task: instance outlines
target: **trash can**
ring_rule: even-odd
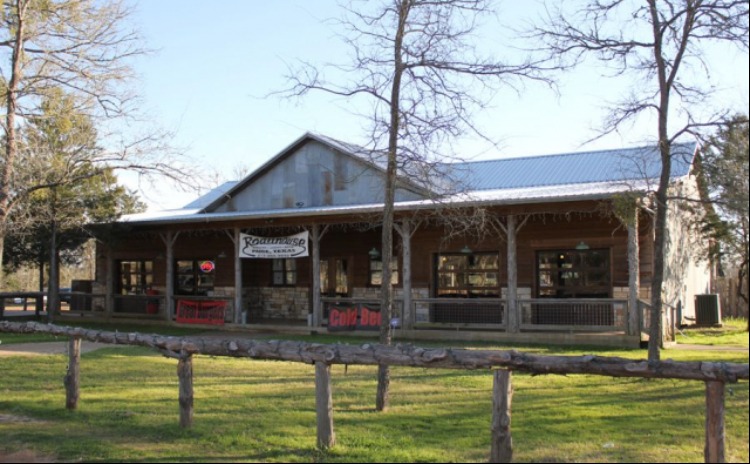
[[[159,310],[159,298],[149,298],[147,301],[147,314],[158,314]],[[159,294],[158,290],[149,289],[145,291],[147,296],[155,296]]]

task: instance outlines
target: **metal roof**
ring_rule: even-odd
[[[661,171],[660,155],[656,147],[636,147],[638,148],[594,151],[529,157],[511,158],[483,161],[449,164],[445,165],[446,172],[468,191],[535,187],[600,182],[633,181],[643,179],[658,179]],[[698,143],[693,142],[673,145],[671,178],[678,178],[688,175]]]
[[[401,202],[396,205],[397,210],[423,209],[446,206],[527,204],[610,198],[613,194],[629,191],[646,192],[655,189],[661,170],[659,151],[654,147],[637,147],[637,148],[595,151],[445,164],[443,170],[461,185],[461,193],[443,196],[440,200],[426,200]],[[317,140],[359,157],[364,149],[329,138],[307,133],[241,182],[228,182],[181,209],[124,216],[122,222],[145,224],[208,222],[243,219],[316,216],[381,212],[383,204],[331,206],[326,207],[220,213],[206,212],[206,206],[217,202],[222,195],[230,194],[254,178],[267,166],[307,138]],[[695,142],[673,145],[671,179],[677,179],[688,175],[698,146]]]

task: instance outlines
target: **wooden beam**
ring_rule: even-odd
[[[234,323],[238,324],[242,323],[243,303],[243,289],[242,266],[242,262],[240,257],[241,241],[241,233],[240,228],[236,227],[233,230],[233,234],[232,241],[234,245],[234,255],[233,259],[234,265]]]
[[[0,332],[26,333],[35,332],[67,337],[76,336],[89,341],[126,345],[145,346],[167,353],[179,355],[183,353],[298,362],[312,364],[319,361],[329,364],[389,365],[454,369],[478,369],[501,368],[537,374],[586,374],[616,377],[651,378],[667,378],[706,381],[732,382],[750,378],[748,364],[705,362],[648,361],[590,355],[574,356],[553,356],[532,354],[514,351],[456,349],[452,348],[429,349],[406,344],[392,345],[367,344],[356,346],[339,344],[329,345],[293,341],[257,340],[227,337],[222,339],[191,337],[176,338],[152,334],[113,332],[37,323],[0,321]]]
[[[322,449],[332,448],[335,444],[335,434],[333,420],[333,407],[330,368],[328,364],[319,361],[315,363],[316,406],[317,424],[317,446]]]
[[[394,224],[394,229],[399,233],[402,243],[402,259],[403,263],[402,276],[403,299],[402,318],[402,327],[408,330],[412,329],[415,317],[412,301],[411,254],[411,239],[416,228],[412,228],[412,222],[408,219],[404,219],[401,224]]]
[[[511,372],[507,370],[498,370],[494,371],[493,393],[492,420],[491,429],[491,450],[489,462],[494,463],[508,463],[512,462],[511,410],[511,406],[513,393]]]
[[[726,462],[725,455],[725,422],[724,418],[725,400],[725,384],[720,381],[706,381],[706,423],[704,457],[706,463],[722,463]]]
[[[517,228],[515,215],[507,215],[506,237],[507,249],[507,295],[506,293],[507,307],[505,316],[506,328],[507,332],[512,333],[517,333],[520,329],[521,317],[517,291],[518,282],[517,249],[516,236]]]
[[[629,278],[628,308],[627,319],[627,331],[628,335],[638,335],[640,324],[640,314],[638,301],[640,296],[640,272],[638,220],[639,211],[636,209],[633,221],[627,225],[628,235],[628,256]]]
[[[80,366],[81,344],[81,339],[77,337],[71,337],[69,341],[68,350],[68,366],[66,375],[64,379],[64,383],[66,390],[66,409],[71,410],[77,409],[78,401],[80,394]]]
[[[177,373],[179,381],[179,396],[180,418],[180,427],[185,428],[190,428],[193,423],[193,410],[194,402],[193,379],[192,355],[188,354],[182,354],[178,359]]]

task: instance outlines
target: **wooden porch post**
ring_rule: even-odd
[[[628,253],[629,275],[628,309],[627,322],[627,329],[628,335],[638,335],[640,324],[639,295],[640,297],[640,282],[639,235],[638,231],[639,225],[639,211],[637,207],[633,219],[627,224],[628,236]]]
[[[174,245],[180,233],[180,232],[167,231],[166,235],[162,235],[161,237],[166,246],[166,285],[165,306],[164,315],[166,321],[171,321],[175,306],[174,297]]]
[[[507,216],[506,238],[507,246],[507,272],[508,276],[507,283],[507,301],[506,328],[507,332],[516,333],[520,331],[520,320],[519,307],[517,299],[517,273],[516,216],[511,214]]]
[[[322,310],[320,273],[320,241],[327,230],[328,226],[324,227],[322,232],[318,224],[312,224],[312,295],[311,294],[313,314],[312,312],[312,325],[319,328],[322,324]]]
[[[106,260],[107,264],[106,277],[106,282],[105,313],[105,319],[109,319],[112,315],[114,311],[115,300],[114,296],[115,264],[114,255],[111,243],[107,244],[107,253]]]
[[[240,228],[235,227],[231,235],[228,231],[227,233],[234,246],[234,256],[233,260],[234,266],[234,298],[233,302],[234,308],[233,322],[236,324],[242,323],[243,303],[243,299],[242,295],[243,291],[242,272],[242,264],[240,256],[241,243],[240,236]]]
[[[404,219],[401,224],[394,224],[394,228],[400,235],[402,242],[402,258],[403,262],[402,279],[403,298],[402,319],[402,327],[407,330],[412,329],[414,321],[414,316],[412,304],[411,258],[411,239],[417,227],[412,228],[412,222],[408,219]]]

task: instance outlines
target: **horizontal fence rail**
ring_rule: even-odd
[[[428,349],[406,344],[393,345],[365,344],[361,346],[336,344],[331,345],[292,341],[234,339],[207,339],[196,337],[170,337],[150,334],[110,332],[29,322],[21,323],[0,321],[0,332],[41,333],[78,338],[93,342],[150,347],[173,357],[199,354],[309,363],[383,365],[439,368],[448,369],[478,369],[503,368],[536,374],[588,374],[618,377],[662,378],[736,383],[740,379],[747,380],[749,376],[748,364],[701,362],[649,361],[591,355],[577,356],[545,356],[514,351],[453,349],[453,348]]]

